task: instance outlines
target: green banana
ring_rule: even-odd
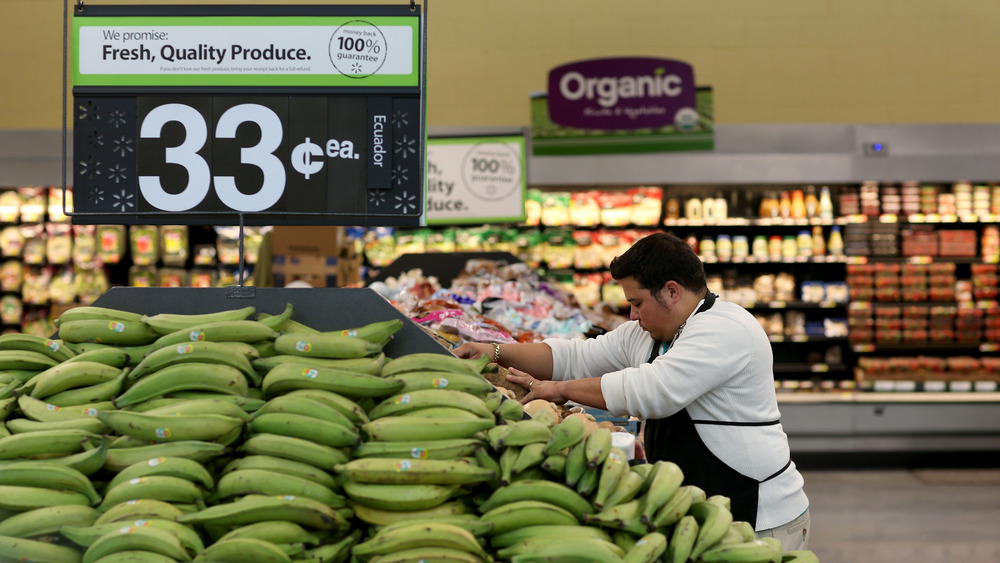
[[[282,520],[294,522],[306,527],[321,530],[334,530],[340,533],[346,532],[350,525],[336,510],[312,499],[288,495],[280,497],[256,495],[248,495],[239,500],[209,507],[198,511],[181,515],[176,517],[177,522],[201,525],[216,525],[237,526],[272,520]]]
[[[223,499],[250,494],[273,495],[294,495],[298,497],[311,498],[334,508],[340,508],[346,506],[346,499],[329,488],[308,479],[266,470],[252,469],[243,469],[230,472],[220,478],[216,487],[215,499]]]
[[[520,447],[516,446],[512,446],[503,449],[497,461],[500,468],[500,485],[509,485],[512,481],[514,471],[513,467],[520,453]]]
[[[562,421],[551,429],[551,437],[547,443],[545,451],[546,455],[553,455],[558,453],[575,445],[585,439],[585,425],[583,419],[577,416],[573,416],[562,419]]]
[[[78,453],[46,459],[48,463],[64,465],[77,470],[83,474],[89,476],[93,474],[102,468],[105,462],[105,458],[108,445],[106,440],[101,440],[98,446]]]
[[[108,430],[107,426],[101,421],[94,418],[81,418],[57,420],[46,422],[42,422],[25,418],[17,418],[6,421],[7,428],[11,434],[31,434],[44,431],[74,430],[80,430],[97,434],[102,434]]]
[[[110,401],[119,395],[124,385],[126,375],[123,371],[121,374],[110,380],[93,385],[69,389],[44,397],[48,403],[61,407],[65,407],[99,402]]]
[[[493,488],[500,486],[500,481],[503,471],[498,462],[490,453],[485,446],[477,445],[473,451],[473,457],[476,461],[477,465],[492,472],[494,476],[486,482]]]
[[[763,537],[758,540],[771,546],[774,556],[768,563],[783,563],[783,546],[780,540],[773,537]],[[743,541],[755,541],[752,539],[746,539]],[[756,540],[756,535],[754,531],[754,537]]]
[[[214,479],[211,474],[202,464],[190,459],[178,457],[157,457],[135,463],[119,471],[108,484],[106,488],[111,489],[124,482],[140,477],[167,476],[181,478],[202,486],[206,489],[214,489]]]
[[[54,422],[70,420],[79,420],[83,418],[93,418],[101,411],[115,408],[112,402],[108,401],[78,405],[63,408],[34,398],[29,395],[22,395],[16,400],[21,411],[27,418],[41,422]]]
[[[14,561],[32,561],[54,563],[80,563],[81,559],[80,553],[72,548],[41,541],[4,536],[0,536],[0,559]]]
[[[153,458],[166,457],[183,457],[202,463],[215,458],[226,452],[226,446],[215,442],[197,441],[178,441],[160,443],[149,445],[124,448],[109,448],[105,457],[105,468],[114,472],[118,472],[133,464]]]
[[[678,522],[683,516],[687,514],[696,497],[694,489],[690,486],[681,486],[668,501],[658,508],[656,513],[652,519],[647,523],[647,526],[654,529],[658,529]]]
[[[642,499],[634,499],[625,503],[608,507],[597,513],[584,516],[584,523],[598,526],[614,530],[624,530],[637,536],[641,536],[647,533],[646,528],[642,525],[640,519]]]
[[[0,370],[31,370],[42,371],[60,364],[48,355],[37,352],[21,350],[0,350]]]
[[[118,528],[107,533],[96,540],[89,546],[83,556],[82,563],[93,563],[106,556],[123,551],[132,550],[151,551],[184,562],[191,561],[191,557],[177,536],[167,531],[152,527],[138,526],[127,526]]]
[[[450,459],[472,455],[481,442],[473,438],[464,439],[399,441],[384,442],[380,441],[366,441],[354,448],[351,455],[355,458],[375,457],[392,458],[437,459]]]
[[[363,458],[336,465],[334,469],[337,474],[356,482],[394,484],[472,484],[488,481],[496,475],[493,471],[458,460],[406,459],[375,458]]]
[[[282,394],[285,396],[294,396],[305,397],[322,403],[337,410],[351,420],[353,424],[358,425],[369,422],[366,410],[353,400],[335,392],[318,389],[297,389]]]
[[[342,485],[344,491],[354,503],[378,509],[403,511],[428,509],[441,505],[456,495],[461,488],[457,485],[399,484],[384,484],[358,483],[347,479]]]
[[[155,475],[146,477],[138,477],[120,483],[110,488],[105,492],[104,499],[98,509],[105,510],[126,500],[149,498],[174,503],[195,503],[204,497],[201,489],[194,483],[186,479],[164,475]]]
[[[68,343],[76,343],[89,342],[122,346],[138,346],[150,344],[157,340],[159,334],[142,321],[96,320],[78,320],[62,322],[58,328],[59,338]]]
[[[388,532],[394,529],[426,521],[430,521],[447,523],[459,526],[478,538],[489,536],[492,532],[492,524],[481,520],[478,515],[467,513],[460,514],[428,516],[420,516],[418,520],[408,519],[404,519],[394,523],[383,525],[377,530],[380,532]]]
[[[481,396],[481,397],[487,405],[490,410],[496,414],[498,408],[506,398],[498,389],[494,388],[493,390]]]
[[[660,560],[661,555],[667,550],[667,538],[664,534],[657,532],[652,532],[641,537],[635,544],[626,554],[623,563],[652,563]]]
[[[691,558],[696,559],[725,535],[733,520],[732,514],[724,507],[711,502],[701,501],[692,504],[689,513],[698,521],[699,527],[698,536],[692,549]]]
[[[132,499],[109,508],[94,521],[93,526],[99,526],[115,522],[127,521],[160,519],[173,521],[185,512],[179,507],[161,500],[151,499]]]
[[[376,556],[369,559],[369,563],[413,563],[422,561],[428,563],[434,562],[455,563],[483,563],[483,559],[477,555],[456,549],[441,547],[420,547],[409,549],[404,549],[388,554]]]
[[[384,345],[391,339],[393,335],[403,328],[405,322],[401,319],[397,318],[388,320],[369,323],[358,327],[343,330],[325,331],[324,333],[364,339],[377,344]]]
[[[291,559],[283,550],[273,543],[255,538],[244,537],[214,542],[192,560],[196,562],[239,563],[250,561],[261,563],[291,563]]]
[[[569,511],[557,505],[537,500],[520,500],[510,502],[484,512],[481,516],[481,520],[493,523],[493,534],[499,534],[526,526],[543,525],[570,525],[579,523],[578,519]]]
[[[486,560],[491,559],[472,534],[459,526],[438,522],[401,526],[391,530],[378,533],[372,538],[353,547],[352,552],[355,556],[363,558],[394,553],[407,549],[422,547],[441,547],[455,549],[476,555]]]
[[[275,367],[287,363],[304,363],[326,367],[330,367],[348,371],[364,373],[371,375],[380,375],[381,369],[385,362],[385,355],[381,353],[376,355],[359,358],[347,359],[310,358],[306,359],[301,356],[285,355],[273,355],[252,360],[253,367],[260,372],[266,373]]]
[[[17,397],[12,396],[5,399],[0,400],[0,421],[6,420],[8,416],[12,413],[17,405]]]
[[[94,504],[101,502],[101,497],[95,489],[89,478],[76,469],[67,466],[44,461],[18,461],[0,466],[0,485],[9,485],[35,487],[76,492],[85,496]]]
[[[102,439],[98,434],[72,429],[15,434],[0,439],[0,460],[7,459],[24,458],[49,454],[68,454],[75,453],[83,449],[85,442],[97,443]]]
[[[15,369],[8,369],[0,371],[0,383],[4,384],[4,385],[16,382],[24,383],[40,373],[42,371],[27,369],[29,370]]]
[[[243,421],[238,418],[214,414],[193,414],[161,415],[148,413],[110,410],[98,412],[98,418],[118,434],[131,436],[139,439],[164,442],[169,441],[214,441],[243,426]]]
[[[210,341],[199,341],[179,344],[172,346],[167,346],[151,352],[140,361],[128,374],[128,380],[134,381],[168,366],[184,363],[196,362],[227,365],[236,368],[253,381],[259,376],[247,356],[226,343]]]
[[[100,514],[97,510],[88,506],[78,505],[58,505],[39,508],[12,515],[0,521],[0,536],[20,538],[31,538],[53,534],[58,532],[62,526],[89,526],[97,519]]]
[[[622,549],[612,542],[594,538],[532,538],[517,543],[502,549],[496,553],[501,558],[520,563],[579,563],[621,563],[624,553]]]
[[[266,433],[253,435],[248,439],[237,450],[246,454],[271,456],[300,462],[329,471],[338,464],[345,463],[348,459],[346,454],[335,448],[300,438],[275,434]]]
[[[243,374],[237,369],[227,365],[197,362],[178,364],[166,367],[137,381],[114,401],[117,406],[122,407],[141,402],[156,397],[183,390],[202,390],[235,395],[246,396],[248,391],[247,381]]]
[[[294,522],[277,520],[253,523],[235,528],[218,539],[219,542],[244,537],[256,538],[276,544],[289,543],[301,543],[314,546],[321,543],[320,537],[307,531],[300,525]]]
[[[302,559],[316,560],[316,563],[343,563],[349,559],[350,555],[350,551],[353,547],[360,539],[360,530],[356,530],[333,543],[328,543],[307,551],[303,555]]]
[[[254,417],[258,417],[264,414],[275,413],[293,414],[311,417],[329,423],[349,428],[354,428],[354,422],[340,411],[326,404],[311,398],[303,396],[281,395],[270,400],[263,406],[254,412]]]
[[[599,467],[587,467],[583,474],[577,483],[576,488],[577,492],[583,496],[590,497],[596,490],[599,484],[600,475],[600,471]]]
[[[78,343],[64,342],[65,346],[80,355],[90,351],[105,350],[112,350],[124,353],[127,357],[127,366],[132,366],[137,365],[148,352],[155,349],[153,344],[140,345],[136,346],[121,346],[90,342],[82,342]]]
[[[360,358],[377,354],[382,351],[383,344],[369,341],[364,339],[328,333],[288,333],[278,336],[274,341],[276,354],[285,354],[310,358],[312,357],[341,359]]]
[[[495,414],[508,423],[520,421],[524,418],[524,407],[517,401],[503,397],[499,405],[494,410]]]
[[[537,420],[521,420],[507,424],[508,430],[497,440],[497,444],[501,447],[522,446],[535,443],[542,443],[544,452],[544,446],[551,439],[552,431],[550,427],[538,421]]]
[[[643,482],[642,476],[632,471],[627,471],[622,475],[617,484],[605,501],[605,506],[612,506],[630,501],[638,495]]]
[[[32,385],[31,396],[37,399],[42,399],[68,389],[93,385],[114,379],[123,373],[121,369],[96,362],[66,362],[45,370],[29,380],[25,385]]]
[[[261,387],[265,396],[274,396],[298,389],[320,389],[352,397],[383,397],[397,392],[403,386],[402,382],[363,373],[311,364],[307,358],[301,362],[281,364],[273,368],[265,375]]]
[[[91,499],[82,493],[44,488],[40,487],[9,485],[0,485],[0,509],[18,511],[32,510],[38,508],[62,505],[70,505],[91,506]]]
[[[249,422],[252,416],[234,402],[221,399],[164,399],[171,403],[139,411],[134,408],[138,405],[133,405],[132,412],[141,412],[148,415],[165,415],[174,416],[201,415],[219,415],[238,419],[244,422]],[[159,399],[154,399],[140,404],[145,405]]]
[[[360,435],[352,425],[347,426],[304,415],[277,412],[279,413],[265,413],[254,417],[249,424],[250,431],[254,433],[269,433],[300,438],[335,448],[356,446],[361,440]]]
[[[731,528],[737,531],[740,535],[742,541],[746,542],[758,539],[754,528],[748,521],[735,521],[731,524]]]
[[[0,335],[0,350],[26,350],[40,353],[48,356],[57,362],[64,362],[76,355],[76,354],[64,346],[60,340],[54,340],[35,335],[23,333],[9,333]]]
[[[256,308],[251,306],[241,308],[226,310],[212,313],[192,314],[161,313],[150,316],[143,315],[141,320],[151,327],[161,335],[167,334],[181,330],[190,329],[202,324],[225,321],[234,321],[245,320],[256,313]]]
[[[564,472],[564,480],[565,484],[571,487],[575,487],[587,469],[587,463],[585,450],[586,440],[582,440],[572,447],[567,454]]]
[[[773,546],[759,540],[754,540],[748,542],[720,545],[711,548],[701,553],[699,561],[707,563],[746,562],[754,562],[767,563],[773,560],[775,554]]]
[[[279,333],[286,328],[294,312],[294,306],[288,302],[282,312],[276,315],[272,315],[264,313],[258,313],[256,320]]]
[[[265,403],[264,399],[246,396],[226,394],[209,391],[188,390],[169,393],[163,396],[163,398],[194,400],[201,400],[208,399],[229,402],[238,406],[246,412],[251,413],[262,407]]]
[[[98,363],[121,369],[129,364],[130,358],[123,348],[111,346],[92,349],[75,355],[64,361],[69,363],[84,362],[91,362]]]
[[[190,527],[170,520],[159,518],[137,519],[133,521],[117,522],[109,522],[98,525],[86,525],[64,526],[60,530],[63,536],[82,547],[88,547],[105,535],[125,527],[147,527],[159,529],[174,534],[188,552],[196,554],[204,550],[204,544],[197,532]]]
[[[659,460],[653,466],[650,484],[644,496],[645,501],[641,518],[644,524],[651,524],[656,514],[674,495],[681,486],[684,476],[679,466],[672,462]]]
[[[612,447],[605,459],[601,467],[598,483],[593,499],[594,506],[599,509],[610,506],[607,500],[614,491],[618,484],[625,474],[629,472],[628,460],[625,453],[619,448]]]
[[[160,336],[152,344],[153,350],[189,342],[204,341],[226,342],[230,341],[237,342],[254,343],[259,341],[275,339],[279,334],[266,325],[256,321],[248,320],[238,320],[234,321],[222,321],[203,323],[196,326],[179,330]]]
[[[547,456],[540,466],[544,470],[557,479],[562,480],[565,474],[566,454],[553,454],[548,456]]]
[[[596,527],[573,525],[542,524],[542,525],[525,526],[499,534],[495,534],[490,537],[490,544],[493,548],[498,549],[510,546],[520,542],[534,538],[550,538],[554,539],[563,538],[585,538],[598,539],[610,542],[611,538],[608,533],[601,529]]]
[[[478,508],[483,513],[508,503],[526,500],[538,500],[560,507],[568,511],[581,521],[584,515],[594,513],[594,508],[590,502],[568,487],[560,483],[544,480],[526,480],[515,482],[495,490]]]
[[[490,361],[489,357],[485,355],[477,359],[469,360],[459,358],[451,354],[437,353],[411,353],[388,361],[382,370],[382,376],[389,377],[401,373],[412,371],[441,371],[463,373],[474,375],[480,375]]]
[[[54,323],[56,327],[60,327],[63,323],[80,320],[108,320],[133,321],[141,321],[142,314],[110,308],[95,306],[78,306],[64,311],[60,316],[55,319]]]
[[[607,428],[598,428],[591,433],[587,438],[585,442],[585,454],[588,466],[593,468],[603,463],[611,449],[612,445],[611,431]]]
[[[258,469],[296,477],[304,478],[331,489],[336,489],[339,485],[327,471],[306,463],[264,455],[250,455],[233,459],[223,469],[220,475],[225,475],[233,471],[244,469]]]
[[[518,454],[511,467],[512,475],[521,475],[529,469],[539,466],[545,460],[545,456],[544,452],[545,444],[540,442],[535,442],[519,448]]]
[[[383,400],[368,411],[368,416],[372,420],[392,415],[396,415],[424,408],[439,407],[459,408],[473,413],[483,419],[494,421],[494,416],[483,401],[474,395],[465,392],[443,389],[426,389],[400,394],[396,394]],[[393,381],[390,377],[382,381]]]
[[[425,521],[447,516],[463,515],[466,511],[466,506],[464,502],[458,499],[447,501],[432,508],[427,509],[403,511],[399,510],[389,510],[370,507],[362,504],[353,504],[353,517],[372,526],[383,527],[404,522]]]
[[[408,442],[421,439],[434,440],[444,440],[470,438],[476,434],[493,426],[495,421],[486,419],[424,418],[390,416],[377,419],[363,425],[362,429],[371,441],[401,441]]]
[[[440,371],[413,371],[396,374],[390,379],[402,381],[404,384],[401,390],[402,393],[425,389],[447,389],[461,391],[482,397],[486,394],[494,390],[494,386],[482,376],[461,373]]]

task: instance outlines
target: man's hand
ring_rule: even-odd
[[[520,399],[520,404],[526,404],[531,401],[537,399],[543,399],[556,404],[564,404],[568,399],[561,394],[563,382],[539,380],[533,377],[529,374],[515,368],[508,368],[507,380],[516,383],[529,389],[529,393]]]

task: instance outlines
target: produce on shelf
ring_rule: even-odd
[[[317,331],[292,320],[291,305],[279,315],[258,314],[250,308],[200,315],[165,314],[146,316],[99,307],[74,308],[58,319],[62,340],[12,335],[0,338],[0,368],[7,375],[0,396],[0,559],[94,563],[114,561],[417,561],[660,561],[818,561],[811,552],[781,554],[781,544],[758,538],[746,522],[733,522],[727,499],[686,484],[680,469],[669,461],[631,466],[629,453],[614,446],[612,428],[542,400],[523,406],[506,398],[481,376],[489,359],[463,360],[444,354],[415,353],[387,359],[382,348],[403,325],[399,320],[377,322],[346,331]]]

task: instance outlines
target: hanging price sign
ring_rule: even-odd
[[[73,18],[73,222],[129,224],[316,224],[413,226],[424,223],[425,22],[418,6],[390,6],[81,6]]]

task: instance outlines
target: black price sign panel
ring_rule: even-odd
[[[157,14],[162,7],[86,7],[74,17],[74,223],[226,224],[271,225],[281,224],[418,225],[424,221],[424,118],[423,21],[407,6],[330,7],[310,6],[286,7],[232,7],[186,7],[186,15],[177,15],[179,7],[171,7],[171,16]]]

